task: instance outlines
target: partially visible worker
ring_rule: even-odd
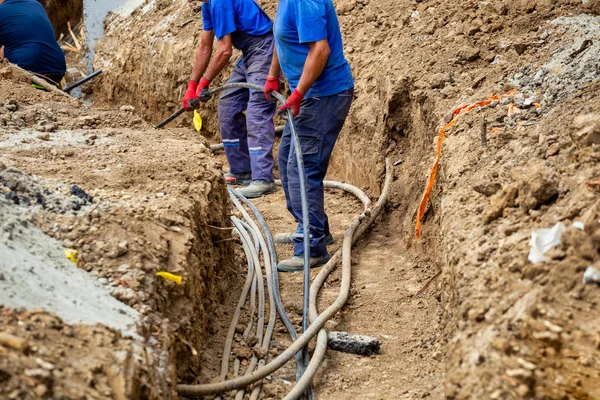
[[[254,0],[200,0],[202,4],[203,31],[197,51],[191,77],[183,101],[183,107],[190,110],[189,100],[197,98],[201,101],[208,101],[206,94],[211,82],[226,66],[232,55],[232,46],[242,51],[242,55],[233,71],[228,83],[245,82],[261,86],[265,83],[271,62],[274,44],[271,19]],[[277,190],[272,173],[274,162],[272,151],[275,131],[273,118],[276,110],[275,104],[267,100],[262,92],[240,88],[225,90],[218,101],[218,119],[223,143],[230,168],[230,172],[224,175],[229,184],[246,186],[239,191],[250,199],[273,193]],[[211,60],[215,35],[217,39],[217,49]]]
[[[323,181],[327,171],[332,151],[350,109],[353,98],[354,83],[350,66],[344,55],[339,23],[332,0],[279,0],[274,27],[276,50],[264,90],[266,96],[277,89],[278,79],[282,70],[293,92],[280,110],[291,109],[295,116],[294,120],[301,146],[307,180],[310,229],[310,267],[318,267],[330,259],[326,246],[331,239],[327,216],[324,209],[324,196]],[[294,243],[294,256],[277,264],[281,272],[301,271],[303,267],[302,206],[299,182],[299,172],[294,149],[291,145],[291,130],[289,120],[285,126],[279,150],[279,169],[288,209],[298,222]]]
[[[0,57],[5,57],[12,63],[47,80],[54,85],[58,86],[66,71],[66,63],[64,53],[56,40],[54,30],[42,5],[36,0],[0,0]]]

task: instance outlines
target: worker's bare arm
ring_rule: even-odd
[[[205,72],[209,64],[211,58],[213,47],[214,36],[214,31],[203,31],[201,37],[200,43],[197,50],[193,69],[191,79],[198,82]]]
[[[0,59],[4,58],[4,46],[0,46]]]
[[[268,77],[279,77],[281,74],[281,69],[276,49],[276,46],[274,46],[272,61],[268,75]]]
[[[300,80],[296,89],[303,95],[306,93],[321,74],[328,60],[330,52],[330,48],[326,38],[317,42],[308,43],[309,51]]]
[[[212,81],[223,69],[229,61],[233,53],[232,41],[230,33],[222,37],[217,43],[217,49],[213,58],[205,72],[203,76],[209,81]]]

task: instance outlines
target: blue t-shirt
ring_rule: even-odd
[[[341,33],[339,23],[332,0],[280,0],[274,24],[274,32],[276,43],[277,53],[282,70],[292,89],[296,88],[299,82],[309,50],[308,43],[327,39],[330,49],[330,54],[323,71],[305,95],[305,98],[327,96],[339,93],[354,86],[351,68],[344,55]]]
[[[240,50],[244,50],[244,36],[248,35],[255,36],[261,36],[270,32],[272,28],[272,24],[270,19],[266,13],[256,4],[254,0],[210,0],[202,5],[202,13],[204,28],[205,32],[213,30],[218,40],[227,35],[232,33],[232,44]]]
[[[4,53],[5,57],[11,62],[26,70],[42,75],[53,74],[64,74],[66,70],[66,65],[64,53],[55,39],[55,34],[52,26],[42,5],[37,0],[5,0],[0,6],[0,47],[5,46]]]

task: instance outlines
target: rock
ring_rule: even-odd
[[[524,384],[520,384],[517,389],[517,393],[519,394],[520,398],[525,398],[529,392],[530,390],[528,386]]]
[[[495,194],[500,190],[502,186],[499,183],[495,182],[481,182],[483,183],[476,184],[473,188],[475,191],[487,197],[489,197]]]
[[[40,358],[36,358],[36,360],[35,360],[38,365],[39,366],[44,369],[50,371],[54,370],[55,366],[55,365]]]
[[[551,157],[557,155],[560,151],[560,146],[556,143],[549,146],[546,152],[546,158]]]
[[[504,187],[502,191],[492,196],[490,200],[490,204],[487,209],[484,213],[484,222],[489,223],[499,218],[503,215],[503,211],[507,208],[511,207],[515,207],[515,201],[518,195],[518,188],[514,185]]]
[[[132,301],[136,298],[136,294],[134,290],[133,289],[120,286],[116,286],[112,291],[112,296],[123,302],[128,303]]]
[[[50,140],[50,136],[49,133],[43,133],[39,135],[38,134],[37,138],[44,141],[48,141]]]
[[[477,60],[480,56],[480,50],[474,47],[465,45],[465,46],[460,47],[457,53],[457,55],[461,61],[473,61]]]
[[[558,181],[552,169],[547,166],[543,161],[538,160],[534,160],[522,167],[513,169],[511,172],[518,186],[518,199],[521,209],[527,212],[540,206],[552,202],[558,195]]]
[[[578,131],[574,134],[577,140],[584,145],[588,146],[594,144],[600,144],[600,114],[589,113],[577,116],[574,120],[572,125]]]
[[[433,89],[443,89],[446,85],[452,81],[452,80],[451,76],[447,73],[436,73],[431,76],[429,80],[429,86]]]
[[[24,372],[25,376],[30,377],[37,380],[41,382],[50,382],[52,379],[52,374],[48,370],[42,369],[26,369]]]
[[[120,111],[124,112],[128,112],[133,113],[135,111],[135,107],[131,105],[124,105],[120,107]]]
[[[531,371],[521,368],[517,369],[510,369],[506,371],[506,375],[520,380],[523,381],[527,381],[532,379],[533,378],[533,374]]]
[[[369,356],[367,355],[377,354],[380,349],[380,343],[378,339],[374,337],[351,334],[344,332],[328,332],[328,348],[337,351],[348,353]]]
[[[526,44],[514,44],[514,46],[513,46],[518,55],[520,55],[524,54],[528,47],[528,45]]]

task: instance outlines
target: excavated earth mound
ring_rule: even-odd
[[[232,268],[231,231],[218,229],[229,224],[229,207],[219,165],[200,138],[174,131],[157,132],[132,114],[132,107],[122,111],[91,110],[68,98],[35,90],[10,68],[4,65],[0,87],[0,183],[3,242],[0,246],[3,296],[7,296],[0,329],[29,342],[27,351],[3,358],[1,396],[16,399],[55,396],[78,399],[83,393],[92,398],[163,398],[172,396],[177,377],[197,376],[202,368],[207,338],[221,321],[219,305],[236,281]],[[164,271],[182,278],[181,285],[155,275]],[[63,252],[76,249],[77,254]]]

